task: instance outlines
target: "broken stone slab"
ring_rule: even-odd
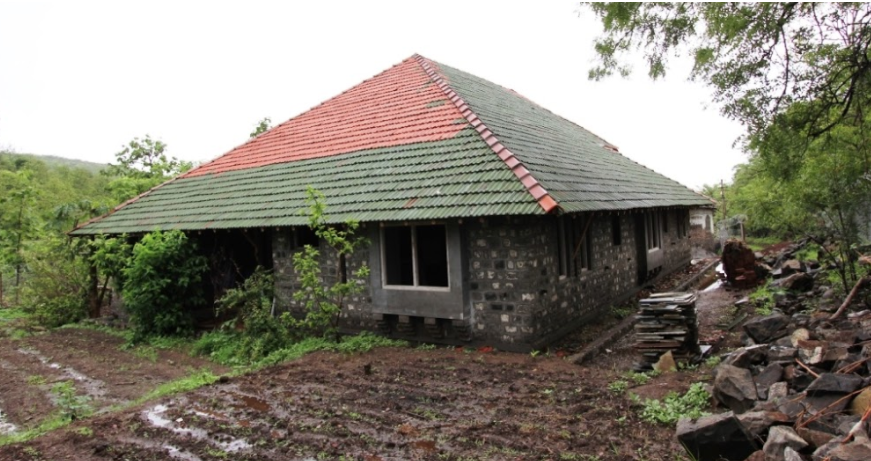
[[[813,453],[812,458],[815,461],[866,461],[871,460],[871,442],[866,438],[858,438],[849,443],[843,444],[837,439],[833,440],[827,444],[819,448]]]
[[[769,388],[774,384],[780,381],[783,375],[783,368],[780,364],[772,363],[765,367],[754,379],[756,384],[758,397],[761,400],[767,400]]]
[[[797,428],[797,434],[808,443],[811,447],[816,448],[823,446],[832,440],[835,436],[834,434],[812,429],[805,427]]]
[[[770,402],[777,402],[787,397],[789,392],[788,383],[780,381],[771,385],[767,393],[767,400]]]
[[[803,393],[793,395],[788,398],[780,400],[777,404],[777,410],[785,414],[793,420],[806,411],[803,402],[805,398],[805,393]]]
[[[791,259],[783,262],[780,267],[784,275],[792,274],[798,272],[805,272],[805,267],[802,262],[796,259]]]
[[[717,369],[716,376],[714,380],[714,390],[713,395],[716,400],[731,409],[734,413],[739,414],[747,411],[753,407],[757,399],[756,385],[749,370],[722,363]]]
[[[798,348],[801,341],[806,341],[810,339],[810,332],[805,328],[799,328],[794,330],[790,336],[790,341],[793,348]]]
[[[750,368],[750,366],[762,363],[765,361],[769,348],[765,344],[738,348],[723,361],[723,363],[741,368]]]
[[[778,411],[751,411],[735,416],[752,436],[756,437],[760,440],[764,440],[764,435],[768,432],[769,428],[776,424],[788,424],[793,421],[785,414]]]
[[[754,319],[746,323],[743,328],[749,337],[758,344],[770,342],[786,335],[786,328],[790,322],[790,318],[781,314],[774,314]]]
[[[797,434],[791,427],[785,426],[773,426],[770,429],[765,443],[763,447],[763,451],[770,460],[777,461],[784,461],[784,452],[786,448],[791,448],[798,451],[808,446],[808,443]]]
[[[790,447],[785,447],[783,454],[784,461],[804,461],[803,457],[796,451]]]
[[[794,273],[786,277],[778,280],[772,284],[788,291],[801,292],[806,292],[812,290],[814,285],[814,278],[810,275],[806,273]]]
[[[851,430],[853,430],[854,426],[862,420],[860,415],[847,414],[849,415],[835,415],[836,423],[838,426],[837,430],[837,434],[844,436],[850,433]]]
[[[792,363],[797,353],[797,349],[793,347],[773,346],[767,350],[767,357],[769,362],[787,362]]]
[[[707,416],[693,420],[686,418],[682,418],[678,421],[677,430],[677,438],[694,460],[699,461],[743,461],[754,452],[760,448],[752,436],[731,411],[722,414]]]
[[[826,393],[848,394],[859,389],[863,382],[862,378],[856,375],[848,374],[823,373],[808,386],[807,393],[810,396],[815,396]]]
[[[824,351],[822,346],[817,346],[815,347],[804,347],[798,350],[799,357],[805,364],[810,365],[816,365],[822,363],[824,359]],[[811,341],[807,341],[804,343],[808,343]]]
[[[845,409],[851,401],[843,397],[859,389],[863,382],[861,377],[854,375],[849,375],[829,373],[823,373],[806,388],[805,406],[814,413],[824,410],[828,412],[839,412]]]

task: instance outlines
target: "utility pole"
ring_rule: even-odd
[[[722,205],[723,219],[725,220],[727,217],[727,210],[725,192],[724,182],[721,178],[721,199]]]

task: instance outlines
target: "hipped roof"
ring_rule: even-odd
[[[330,221],[339,222],[352,218],[361,221],[405,221],[504,215],[542,215],[547,213],[705,205],[710,202],[687,188],[621,155],[614,146],[576,124],[556,115],[512,91],[478,77],[416,55],[403,62],[177,178],[159,186],[72,231],[73,235],[147,232],[157,228],[190,230],[307,225],[303,213],[306,187],[311,186],[325,194]]]

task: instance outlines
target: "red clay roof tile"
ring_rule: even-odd
[[[374,148],[450,139],[467,125],[453,123],[461,114],[454,104],[429,105],[434,101],[444,100],[445,93],[434,85],[429,85],[431,79],[414,58],[409,58],[398,65],[245,143],[222,156],[187,173],[188,177],[328,156]]]

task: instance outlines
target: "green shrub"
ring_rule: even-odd
[[[331,337],[339,341],[338,329],[339,321],[347,298],[362,291],[363,287],[357,280],[368,280],[369,268],[365,264],[344,280],[340,278],[331,285],[325,286],[321,274],[320,251],[307,244],[300,253],[293,254],[293,268],[299,276],[301,287],[293,295],[294,300],[305,307],[305,314],[301,319],[285,313],[285,320],[303,336],[318,336]],[[307,197],[309,226],[335,257],[336,267],[343,267],[345,259],[368,244],[368,239],[355,235],[360,223],[350,219],[340,226],[328,225],[324,195],[310,186],[307,190]]]
[[[28,253],[27,258],[28,271],[23,292],[22,307],[37,322],[47,327],[55,327],[79,321],[87,317],[88,312],[87,303],[88,266],[81,258],[77,257],[76,248],[59,238],[47,237]]]
[[[180,231],[161,232],[159,230],[146,235],[134,246],[130,264],[122,271],[125,281],[122,293],[125,306],[133,323],[134,342],[149,336],[160,335],[177,335],[189,333],[192,328],[192,319],[189,308],[205,303],[201,281],[207,266],[206,258],[196,253],[196,246]]]

